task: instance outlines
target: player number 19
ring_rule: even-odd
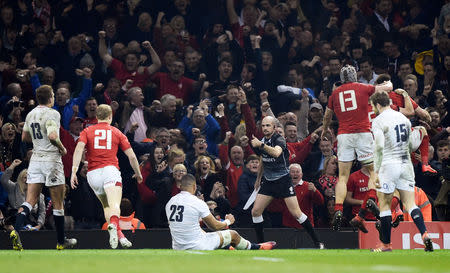
[[[110,150],[111,148],[111,143],[112,135],[111,130],[106,130],[100,129],[102,130],[95,130],[94,135],[95,135],[94,140],[94,149],[103,149]],[[106,145],[100,145],[100,141],[102,141],[104,140],[106,141]]]
[[[351,111],[357,109],[357,103],[356,99],[355,92],[354,90],[345,90],[347,91],[340,92],[339,95],[339,99],[341,110],[341,112]],[[351,103],[347,108],[346,106],[346,102],[350,102]],[[344,98],[344,95],[347,95],[348,93],[349,97]]]

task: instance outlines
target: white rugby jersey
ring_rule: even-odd
[[[410,155],[410,141],[411,123],[407,117],[400,113],[391,109],[387,109],[375,118],[372,123],[372,130],[375,140],[375,147],[383,146],[383,156],[381,166],[390,163],[402,163],[411,162]],[[375,151],[375,156],[378,156]]]
[[[29,112],[26,117],[24,126],[23,130],[28,131],[31,135],[33,146],[33,154],[31,159],[35,161],[61,161],[61,154],[56,146],[52,145],[48,137],[46,126],[46,121],[52,120],[56,123],[58,136],[59,136],[60,122],[60,116],[59,112],[51,108],[45,106],[39,105]]]
[[[173,249],[186,249],[191,247],[203,237],[205,233],[200,227],[199,220],[209,215],[210,213],[209,209],[206,203],[190,193],[186,191],[182,191],[170,199],[165,208],[171,234],[172,238],[172,243]]]

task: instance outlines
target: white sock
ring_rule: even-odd
[[[302,213],[300,217],[296,219],[300,224],[303,224],[308,218],[306,214],[304,213]]]
[[[251,243],[242,237],[241,237],[239,242],[236,246],[236,249],[241,250],[250,249],[251,247]]]

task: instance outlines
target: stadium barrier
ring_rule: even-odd
[[[399,226],[392,230],[391,240],[393,249],[423,249],[424,247],[421,235],[417,228],[413,222],[401,222]],[[450,222],[426,222],[425,221],[429,236],[433,239],[433,245],[434,249],[450,249]],[[362,249],[366,249],[375,248],[380,241],[375,225],[375,222],[366,222],[366,226],[369,232],[366,234],[359,231],[359,247]]]
[[[124,231],[125,236],[133,243],[133,248],[138,249],[146,248],[157,249],[164,249],[171,248],[171,237],[168,229],[149,229],[147,230],[136,230],[134,233],[130,231]],[[309,248],[313,248],[314,246],[310,238],[305,231],[292,229],[273,229],[269,228],[265,230],[265,236],[266,240],[272,240],[277,242],[277,248],[288,249]],[[346,230],[338,233],[329,229],[317,229],[318,235],[325,244],[327,248],[354,249],[358,248],[358,233],[350,230]],[[108,232],[99,230],[79,230],[66,232],[67,237],[72,237],[78,240],[77,248],[82,249],[105,249],[109,248],[108,238]],[[54,249],[56,244],[56,231],[22,231],[20,235],[25,249]],[[245,228],[241,229],[234,229],[240,234],[249,240],[254,241],[256,239],[254,230],[250,228]],[[10,241],[7,232],[0,232],[0,249],[11,249]]]

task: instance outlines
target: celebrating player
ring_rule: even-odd
[[[289,211],[292,215],[305,229],[311,237],[317,247],[323,250],[324,244],[320,242],[307,216],[300,209],[292,183],[292,179],[289,173],[289,152],[286,145],[286,140],[276,132],[276,118],[267,115],[262,121],[262,128],[264,137],[260,142],[254,135],[251,143],[256,153],[262,156],[262,161],[255,185],[254,189],[259,190],[252,210],[252,219],[254,224],[258,242],[264,241],[264,230],[263,232],[264,220],[262,214],[265,209],[271,202],[275,198],[283,198]]]
[[[52,201],[53,207],[53,213],[57,236],[57,243],[56,248],[60,250],[74,247],[77,243],[76,239],[69,239],[64,237],[64,207],[63,203],[65,188],[65,180],[61,156],[63,156],[68,152],[59,139],[60,123],[60,116],[59,112],[53,109],[54,101],[54,95],[52,87],[47,85],[42,85],[36,91],[36,99],[39,105],[30,112],[26,118],[22,134],[22,142],[33,142],[33,151],[28,170],[27,182],[28,186],[27,191],[26,200],[19,209],[15,225],[16,231],[25,225],[24,223],[30,212],[36,203],[42,190],[43,184],[48,187]]]
[[[398,188],[404,207],[409,213],[420,232],[425,246],[425,251],[433,251],[432,241],[427,232],[422,213],[415,203],[414,184],[415,186],[415,177],[410,155],[411,147],[410,137],[411,125],[410,121],[402,114],[391,109],[389,96],[384,92],[373,94],[370,99],[374,109],[378,116],[372,121],[372,129],[375,140],[375,162],[374,167],[376,180],[382,185],[378,190],[381,194],[379,195],[381,226],[381,234],[382,244],[372,251],[379,252],[392,251],[391,240],[391,225],[392,219],[390,206],[394,191]]]
[[[217,221],[210,211],[206,203],[194,195],[196,191],[196,181],[194,176],[187,174],[182,177],[180,189],[182,191],[170,199],[165,208],[171,234],[172,238],[172,249],[181,250],[191,249],[196,250],[212,250],[222,248],[230,245],[239,250],[250,249],[270,250],[277,244],[274,242],[268,242],[260,244],[254,244],[241,237],[235,230],[224,230],[235,221],[233,215],[227,214],[223,222]],[[199,218],[211,229],[217,231],[205,233],[201,228],[199,222]]]
[[[393,87],[388,84],[378,85],[376,86],[357,83],[357,74],[354,66],[346,65],[341,70],[340,77],[343,84],[333,91],[329,99],[323,121],[322,140],[328,129],[332,118],[333,110],[336,115],[339,123],[338,136],[337,135],[338,146],[338,155],[339,179],[335,191],[336,196],[335,201],[335,213],[333,217],[332,224],[334,230],[340,230],[343,214],[343,203],[346,197],[347,189],[346,185],[349,177],[351,168],[356,155],[357,160],[363,165],[367,165],[367,169],[370,174],[368,194],[363,202],[362,206],[367,208],[377,217],[379,213],[377,205],[375,201],[376,195],[373,173],[373,139],[370,129],[370,125],[368,115],[368,101],[370,96],[376,91],[382,91]]]
[[[123,248],[128,248],[132,246],[131,242],[126,238],[120,229],[119,225],[120,207],[122,196],[122,179],[118,164],[118,160],[116,155],[119,146],[127,156],[135,173],[135,177],[138,183],[142,183],[142,177],[137,159],[128,141],[127,137],[116,128],[110,125],[112,120],[112,110],[110,105],[102,104],[97,107],[96,116],[98,120],[98,124],[90,126],[81,132],[73,157],[72,173],[71,178],[71,187],[75,189],[78,183],[76,174],[83,152],[86,146],[86,156],[88,163],[87,181],[99,199],[104,209],[105,217],[109,223],[108,230],[110,237],[109,241],[111,248],[116,249],[119,241]]]

